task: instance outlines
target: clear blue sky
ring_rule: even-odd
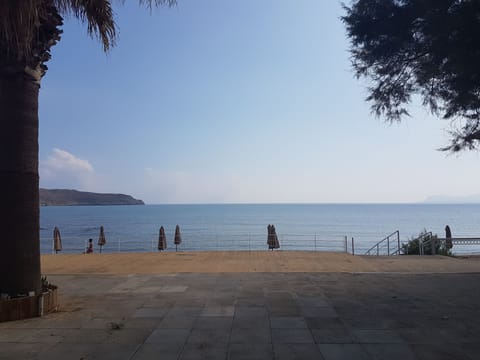
[[[118,45],[105,55],[99,42],[87,36],[86,27],[74,19],[67,19],[62,40],[54,49],[48,72],[43,81],[40,98],[40,184],[48,188],[73,188],[87,191],[128,193],[149,203],[364,202],[418,202],[431,195],[466,195],[479,193],[480,155],[476,151],[450,156],[435,150],[448,142],[448,123],[431,117],[418,103],[411,106],[412,117],[399,124],[388,125],[370,114],[369,105],[364,102],[366,82],[355,80],[349,62],[348,43],[340,17],[343,12],[339,1],[298,0],[179,0],[176,8],[147,10],[130,1],[115,7],[119,32]]]

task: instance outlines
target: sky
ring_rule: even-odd
[[[148,10],[139,6],[137,1],[114,2],[119,35],[115,47],[105,55],[100,43],[87,35],[86,26],[75,19],[66,19],[62,39],[53,49],[48,71],[42,82],[40,97],[40,187],[63,188],[87,191],[129,194],[150,204],[173,203],[398,203],[420,202],[432,195],[466,196],[480,193],[480,153],[471,151],[452,156],[436,149],[448,144],[449,122],[434,117],[416,101],[409,106],[411,116],[400,123],[388,124],[371,114],[369,104],[365,102],[367,81],[356,79],[350,65],[349,44],[341,19],[343,10],[339,1],[297,0],[178,0],[177,7]]]

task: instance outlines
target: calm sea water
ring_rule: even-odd
[[[53,227],[58,226],[62,235],[63,253],[79,253],[83,251],[89,238],[93,239],[96,252],[100,225],[104,225],[107,243],[102,252],[131,252],[156,251],[159,227],[163,225],[167,236],[168,251],[175,251],[173,240],[176,223],[180,225],[182,233],[182,241],[178,251],[233,250],[266,250],[267,224],[275,224],[282,250],[345,251],[346,247],[351,253],[352,237],[354,238],[355,253],[362,253],[376,243],[393,232],[399,229],[401,242],[405,242],[426,229],[443,238],[445,225],[449,224],[454,237],[480,237],[480,204],[449,205],[411,204],[292,204],[285,205],[271,204],[227,204],[223,205],[157,205],[135,206],[50,206],[41,208],[41,253],[52,253]],[[480,246],[463,246],[454,249],[455,253],[469,252],[480,253]]]

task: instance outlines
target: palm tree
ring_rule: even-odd
[[[111,0],[0,0],[0,188],[2,192],[0,199],[0,292],[12,295],[26,294],[30,291],[41,292],[39,229],[38,125],[38,98],[41,80],[47,70],[46,62],[51,58],[50,49],[61,39],[63,16],[74,16],[87,25],[87,32],[101,41],[104,50],[108,51],[116,42],[116,28],[112,8]],[[173,6],[176,0],[139,0],[140,4],[149,7],[164,5]]]

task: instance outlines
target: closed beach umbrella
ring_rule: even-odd
[[[276,235],[276,230],[274,226],[275,225],[272,225],[273,237],[273,248],[275,249],[279,249],[280,247],[280,246],[277,234]]]
[[[57,252],[62,250],[62,245],[60,232],[57,226],[56,228],[55,226],[53,234],[54,238],[54,250],[56,254]]]
[[[273,225],[270,225],[270,223],[267,227],[267,233],[268,231],[267,240],[268,248],[272,250],[273,252],[275,240],[274,239],[274,229]]]
[[[166,237],[164,229],[163,225],[162,227],[161,225],[159,233],[158,250],[160,250],[161,251],[166,249],[167,248]]]
[[[174,243],[176,246],[176,252],[178,249],[178,245],[180,245],[182,241],[181,236],[180,229],[179,225],[176,225],[174,241]]]
[[[450,225],[446,225],[445,229],[446,235],[446,247],[447,249],[451,249],[453,246],[451,230],[449,226]]]
[[[104,229],[102,225],[100,228],[100,232],[99,237],[98,244],[100,247],[100,254],[102,250],[102,245],[103,247],[106,243],[106,240],[104,232]]]

